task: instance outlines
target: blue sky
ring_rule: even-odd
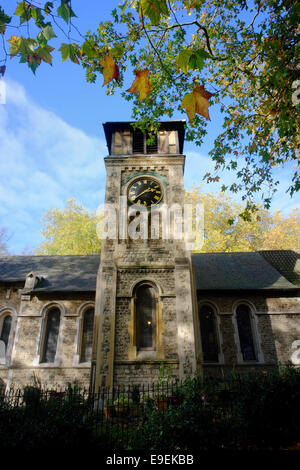
[[[130,104],[121,98],[121,91],[112,96],[106,96],[102,77],[94,84],[88,84],[85,80],[84,72],[79,66],[68,61],[62,64],[59,53],[54,53],[53,67],[43,63],[38,69],[35,76],[25,64],[19,64],[16,58],[8,60],[6,73],[4,78],[7,94],[6,104],[0,104],[0,227],[5,226],[10,236],[8,246],[11,254],[18,254],[26,250],[31,250],[40,243],[40,219],[50,207],[64,208],[67,200],[75,197],[77,201],[92,211],[103,203],[105,187],[105,173],[103,159],[107,154],[102,123],[106,121],[123,120],[131,120]],[[208,155],[213,139],[220,128],[221,120],[218,110],[210,107],[211,121],[208,126],[208,135],[204,143],[200,148],[189,142],[185,144],[184,152],[187,156],[185,171],[185,185],[188,190],[194,184],[202,184],[202,176],[213,168]],[[99,21],[108,19],[110,11],[118,2],[114,1],[109,2],[86,0],[73,0],[72,5],[78,17],[77,24],[82,32],[96,29]],[[288,186],[289,171],[280,168],[276,171],[282,183],[281,189],[274,198],[272,210],[279,209],[286,214],[300,204],[299,196],[292,199],[284,192]],[[0,3],[6,12],[13,14],[16,2],[9,0]],[[221,181],[226,184],[234,180],[234,175],[224,174]],[[205,191],[218,192],[220,185],[206,185]],[[128,77],[122,89],[128,89],[134,78]],[[173,118],[184,119],[185,115],[179,114]],[[64,40],[59,37],[55,46],[59,47],[59,41]]]

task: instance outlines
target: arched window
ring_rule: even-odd
[[[80,362],[86,362],[91,361],[92,353],[93,330],[94,318],[94,308],[88,308],[83,315],[83,321],[81,341],[80,358]]]
[[[136,327],[136,344],[137,350],[154,350],[156,346],[156,308],[157,302],[155,288],[150,284],[140,284],[136,289],[135,294]]]
[[[57,308],[52,308],[47,314],[44,338],[43,347],[41,358],[41,362],[52,363],[55,361],[57,346],[59,330],[60,320],[60,310]]]
[[[218,343],[216,323],[216,319],[215,314],[213,308],[209,305],[201,305],[199,311],[199,317],[201,334],[203,357],[204,362],[218,362],[218,358],[219,348]]]
[[[236,317],[241,353],[244,361],[253,361],[257,360],[253,337],[251,317],[251,312],[249,306],[245,304],[242,304],[237,307],[236,312]]]
[[[0,338],[5,344],[6,349],[7,349],[10,333],[11,329],[12,319],[11,315],[6,315],[2,323]]]

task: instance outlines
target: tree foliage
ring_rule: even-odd
[[[203,246],[195,251],[210,252],[254,251],[265,249],[300,249],[300,211],[296,209],[290,214],[284,216],[279,212],[272,214],[265,209],[259,207],[249,223],[238,217],[242,210],[242,205],[234,202],[233,198],[222,193],[216,195],[202,192],[200,187],[194,187],[190,192],[186,191],[186,202],[195,206],[200,204],[204,205],[204,215],[205,241]],[[37,254],[50,255],[74,255],[100,253],[101,249],[101,241],[97,234],[96,228],[101,216],[94,211],[90,212],[71,198],[64,209],[51,209],[47,211],[42,220],[42,228],[41,232],[44,238],[40,246],[37,250]]]
[[[60,49],[63,61],[68,59],[85,67],[87,80],[94,83],[103,73],[108,95],[123,87],[125,77],[133,76],[132,86],[122,92],[122,96],[132,103],[132,118],[138,121],[141,129],[153,132],[158,129],[158,121],[182,113],[188,116],[186,137],[201,146],[207,130],[208,118],[215,122],[217,113],[223,115],[223,129],[214,141],[210,154],[215,163],[214,174],[205,173],[206,182],[219,181],[221,169],[235,170],[237,178],[230,187],[222,186],[222,190],[242,191],[245,204],[243,216],[246,220],[255,208],[254,201],[256,194],[260,193],[264,207],[268,208],[277,183],[272,177],[272,168],[286,164],[294,169],[288,192],[292,195],[300,189],[299,167],[299,148],[300,72],[297,62],[299,54],[299,4],[291,0],[226,0],[222,2],[215,0],[125,0],[112,11],[112,20],[101,22],[96,31],[80,35],[77,42],[72,39],[70,32],[78,31],[73,22],[75,15],[70,0],[62,0],[56,9],[51,1],[42,7],[30,1],[19,1],[14,15],[19,17],[20,25],[34,23],[37,30],[37,37],[30,37],[29,28],[27,36],[13,34],[9,39],[11,56],[17,56],[35,72],[42,61],[51,64],[53,47],[49,44],[60,28],[59,19],[68,26],[68,43],[62,43]],[[0,10],[0,32],[4,35],[11,18]],[[215,105],[209,114],[207,107],[211,104]]]
[[[90,212],[82,206],[77,203],[74,199],[70,199],[67,203],[65,208],[61,210],[57,209],[49,209],[41,220],[42,226],[41,232],[44,238],[40,246],[36,249],[37,254],[44,255],[76,255],[100,253],[101,249],[101,241],[98,237],[96,231],[96,226],[99,221],[99,217],[96,213],[96,211]]]
[[[221,192],[215,195],[207,192],[205,193],[201,191],[201,187],[194,187],[190,192],[186,191],[186,202],[194,206],[202,204],[204,208],[204,245],[195,251],[208,252],[228,252],[288,249],[296,250],[300,250],[300,210],[294,209],[289,215],[283,215],[279,210],[273,214],[260,206],[257,207],[255,212],[249,221],[245,221],[241,216],[243,208],[242,204],[236,203],[233,198]]]

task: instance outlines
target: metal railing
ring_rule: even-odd
[[[18,409],[24,413],[24,419],[27,415],[39,419],[41,407],[49,407],[52,413],[60,415],[62,410],[67,408],[73,409],[86,425],[92,427],[94,436],[100,440],[102,436],[112,449],[117,448],[126,449],[130,443],[130,433],[138,426],[142,426],[148,410],[155,408],[163,413],[171,406],[180,404],[181,400],[180,391],[180,382],[148,385],[116,387],[112,389],[105,388],[99,389],[98,393],[92,393],[88,390],[75,386],[64,389],[44,389],[32,386],[28,386],[21,389],[13,389],[0,393],[0,406],[10,409]]]

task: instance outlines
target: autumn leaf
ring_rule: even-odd
[[[196,85],[191,93],[186,94],[183,99],[181,107],[185,109],[188,115],[190,121],[192,121],[196,113],[201,115],[209,120],[210,120],[208,109],[210,97],[214,96],[215,94],[209,92],[205,89],[203,85]]]
[[[55,49],[52,47],[47,45],[43,47],[39,47],[39,48],[35,50],[35,53],[45,62],[51,65],[52,65],[52,59],[51,52]]]
[[[103,86],[108,83],[112,81],[114,78],[119,83],[120,79],[119,68],[117,64],[115,62],[110,52],[104,57],[104,58],[100,60],[100,64],[103,68],[102,72],[104,77],[104,81]]]
[[[148,78],[149,72],[148,68],[143,70],[135,70],[136,77],[131,87],[127,90],[125,91],[133,93],[139,93],[139,100],[140,102],[144,100],[151,90],[151,84]]]
[[[8,41],[10,44],[10,57],[13,57],[18,54],[19,51],[21,46],[21,38],[15,35],[12,35],[10,39]]]

